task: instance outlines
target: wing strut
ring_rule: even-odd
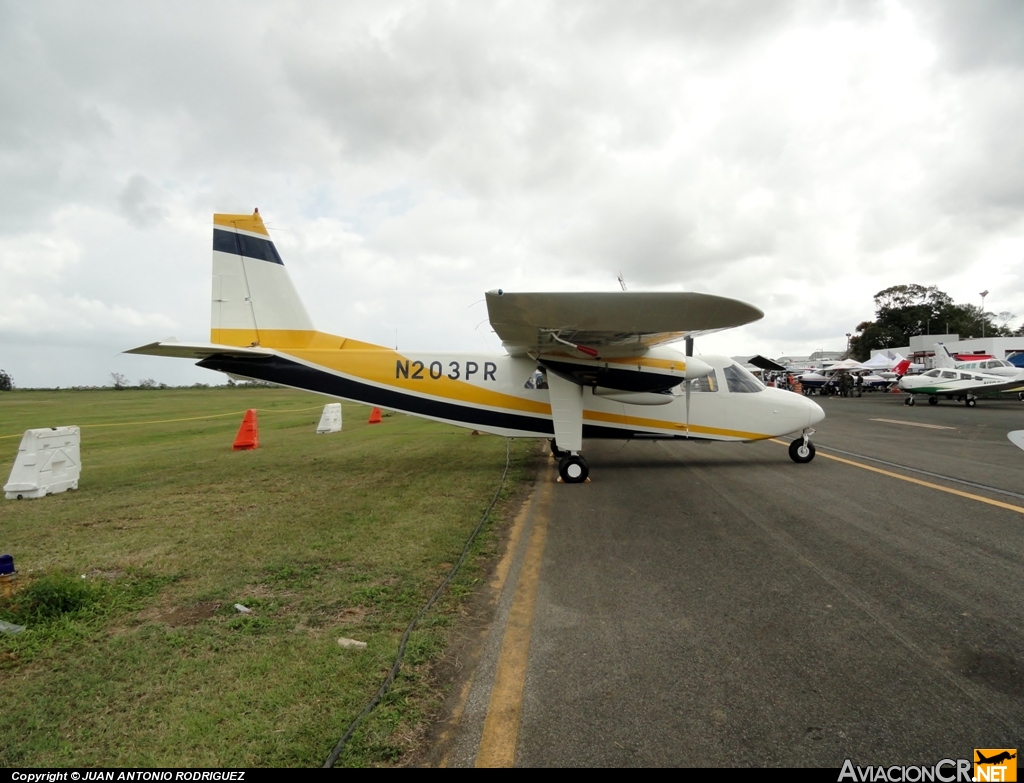
[[[552,372],[548,372],[547,377],[552,410],[552,416],[555,433],[555,442],[558,448],[575,455],[582,450],[582,438],[583,408],[582,387],[574,382],[565,379]]]

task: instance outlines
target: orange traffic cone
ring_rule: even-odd
[[[381,411],[379,407],[374,407],[371,412],[368,423],[371,424],[381,423],[382,420],[381,415]]]
[[[256,409],[249,409],[246,413],[232,447],[233,450],[249,450],[259,448],[258,432],[257,413]]]

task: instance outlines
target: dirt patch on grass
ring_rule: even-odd
[[[202,602],[193,605],[181,607],[155,607],[145,610],[137,615],[137,619],[146,622],[160,623],[172,627],[182,627],[194,625],[215,615],[222,606],[221,602]]]

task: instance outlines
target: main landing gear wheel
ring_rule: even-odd
[[[561,459],[559,463],[559,475],[564,483],[581,483],[585,481],[589,474],[589,466],[585,459],[577,455],[570,455]]]
[[[556,445],[556,441],[552,438],[549,442],[551,454],[557,459],[562,459],[569,456],[570,452],[561,449]]]
[[[1024,392],[1019,392],[1018,395],[1019,402],[1020,401],[1024,402]]]
[[[805,442],[803,438],[799,438],[791,442],[789,449],[789,455],[794,462],[801,464],[808,463],[814,458],[816,451],[814,446],[809,440]]]
[[[975,407],[976,403],[976,400],[972,398],[967,398],[965,402],[966,406],[969,407]]]

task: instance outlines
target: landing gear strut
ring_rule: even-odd
[[[816,451],[809,438],[811,432],[806,432],[800,437],[791,442],[789,449],[789,456],[795,462],[801,464],[809,463],[814,458]]]
[[[559,475],[564,483],[580,483],[585,482],[589,474],[589,466],[585,459],[578,455],[569,454],[561,459],[559,463]]]
[[[559,448],[556,443],[555,439],[551,439],[549,442],[551,454],[557,459],[562,459],[570,455],[570,452]]]

